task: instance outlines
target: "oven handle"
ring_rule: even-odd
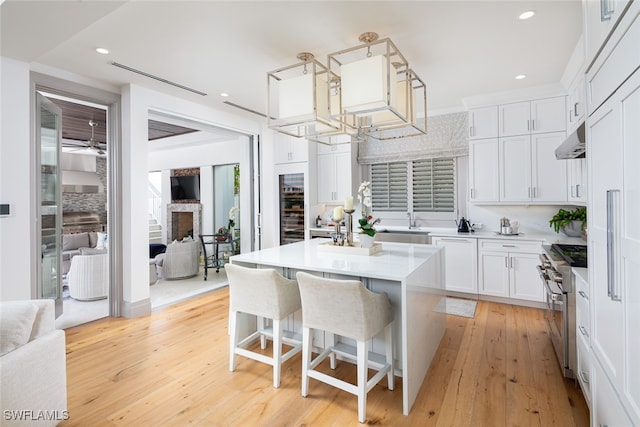
[[[564,294],[561,292],[554,292],[549,285],[547,281],[545,281],[545,285],[547,293],[551,298],[551,300],[556,301],[563,301],[564,299]]]
[[[548,275],[547,277],[546,273],[542,267],[543,266],[538,265],[536,268],[540,277],[542,280],[542,281],[546,283],[547,280],[549,280]]]

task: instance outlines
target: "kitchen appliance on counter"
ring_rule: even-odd
[[[541,264],[536,267],[544,288],[546,307],[545,316],[549,333],[553,343],[554,349],[564,376],[568,378],[575,378],[576,364],[575,297],[572,267],[586,267],[587,251],[587,245],[572,245],[554,244],[542,246],[544,253],[539,256]]]
[[[473,231],[470,221],[463,217],[457,222],[458,230],[456,230],[460,233],[467,233],[471,231]]]

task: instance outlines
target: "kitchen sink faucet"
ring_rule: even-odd
[[[411,212],[407,212],[408,220],[408,228],[411,229],[415,227],[415,222],[412,221],[412,214]]]

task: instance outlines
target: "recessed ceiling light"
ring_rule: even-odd
[[[534,16],[536,12],[532,10],[531,10],[523,12],[519,15],[519,19],[522,20],[526,20]]]
[[[519,80],[524,79],[527,77],[525,74],[521,74],[516,76],[515,75],[515,79]]]
[[[105,48],[99,47],[97,49],[96,47],[96,52],[101,54],[105,55],[109,53],[109,50]]]
[[[219,96],[224,97],[229,97],[229,94],[225,92],[223,92],[219,94],[221,95]]]

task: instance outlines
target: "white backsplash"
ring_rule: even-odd
[[[553,228],[549,226],[549,221],[560,208],[569,209],[573,209],[573,206],[537,206],[533,205],[527,206],[503,206],[469,205],[469,218],[472,224],[483,223],[482,231],[498,231],[500,226],[500,219],[505,216],[510,220],[516,220],[520,222],[520,227],[519,231],[525,233],[554,233]]]

